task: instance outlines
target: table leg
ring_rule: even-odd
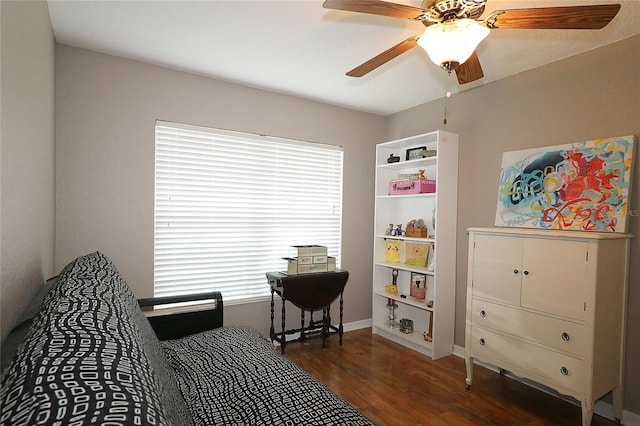
[[[305,339],[305,324],[304,326],[305,318],[305,313],[304,309],[301,309],[301,324],[300,341],[306,340]]]
[[[271,289],[271,293],[270,316],[270,337],[272,344],[275,338],[274,319],[274,291],[275,290]]]
[[[286,300],[283,296],[282,298],[282,302],[281,323],[282,328],[281,335],[281,351],[283,355],[285,351],[286,341],[285,325],[286,321]]]
[[[326,347],[327,324],[327,315],[328,315],[327,311],[327,307],[323,307],[322,330],[321,328],[322,336],[322,348],[325,349]]]
[[[339,317],[339,344],[342,345],[343,333],[343,310],[344,312],[343,303],[343,292],[341,292],[340,295],[340,300],[339,304],[340,308]]]

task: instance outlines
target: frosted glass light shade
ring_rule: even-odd
[[[418,45],[424,49],[432,61],[437,65],[447,69],[453,68],[465,62],[472,54],[480,42],[488,35],[490,31],[487,27],[480,25],[477,21],[470,19],[460,19],[436,24],[427,27],[424,33],[417,41]],[[456,64],[452,67],[451,68],[451,64]]]

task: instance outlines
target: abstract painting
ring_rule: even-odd
[[[547,229],[610,232],[626,232],[628,204],[633,157],[634,136],[624,136],[539,148],[507,152],[503,153],[497,208],[495,226]]]

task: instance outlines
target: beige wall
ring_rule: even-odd
[[[442,125],[443,103],[438,101],[422,105],[387,118],[387,138],[393,139],[436,129],[444,129],[460,134],[458,235],[456,324],[455,343],[464,347],[467,245],[466,227],[475,226],[492,226],[494,219],[502,152],[506,151],[595,139],[609,136],[640,135],[640,37],[636,36],[613,45],[527,72],[456,95],[448,101],[448,125]],[[640,381],[640,367],[635,360],[640,359],[640,232],[640,217],[632,215],[629,219],[629,232],[638,236],[632,243],[628,314],[625,410],[640,414],[640,388],[634,385]],[[640,210],[640,165],[637,152],[640,148],[636,145],[636,156],[633,191],[630,200],[630,209],[636,212]]]
[[[236,85],[61,45],[56,47],[56,216],[55,229],[56,271],[75,256],[98,249],[111,256],[139,297],[152,295],[153,274],[153,126],[156,118],[304,140],[342,144],[345,148],[345,202],[343,266],[352,273],[347,287],[345,317],[347,322],[370,318],[371,243],[373,195],[373,143],[438,129],[460,133],[460,169],[456,345],[463,345],[465,303],[467,226],[492,225],[502,151],[618,135],[640,134],[640,36],[457,95],[449,100],[449,125],[442,125],[442,101],[433,102],[384,118]],[[45,4],[4,2],[0,2],[2,57],[2,114],[0,265],[3,333],[41,279],[53,273],[53,148],[53,43]],[[640,294],[640,266],[632,265],[629,296],[628,360],[636,360],[640,355]],[[269,307],[267,302],[226,308],[226,322],[252,324],[265,333]],[[627,361],[625,409],[640,414],[640,389],[632,385],[640,380],[640,366]],[[639,185],[635,185],[630,208],[640,210]],[[640,217],[630,217],[630,232],[640,235]],[[634,239],[632,257],[637,264],[640,240]],[[636,167],[635,180],[637,184],[640,167]]]
[[[154,124],[156,119],[311,141],[344,145],[344,202],[342,267],[351,272],[345,295],[345,322],[371,318],[371,276],[374,143],[384,140],[384,121],[382,117],[245,87],[59,44],[56,53],[57,199],[56,269],[79,255],[94,250],[101,250],[114,261],[139,298],[153,295]],[[268,334],[269,302],[225,307],[225,322],[229,324],[249,324]]]
[[[55,139],[54,116],[54,58],[55,46],[46,2],[24,2],[0,1],[1,29],[1,122],[0,233],[1,237],[0,252],[0,341],[4,340],[6,334],[44,279],[52,275],[54,271],[54,229],[55,207],[54,192],[54,143]]]

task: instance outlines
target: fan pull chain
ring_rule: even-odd
[[[447,101],[451,96],[450,88],[451,86],[451,81],[452,69],[448,67],[448,78],[447,78],[445,94],[444,101],[444,115],[443,124],[447,126]]]
[[[447,99],[451,97],[451,93],[450,91],[446,91],[445,95],[444,106],[444,115],[443,124],[446,125],[447,123]]]

